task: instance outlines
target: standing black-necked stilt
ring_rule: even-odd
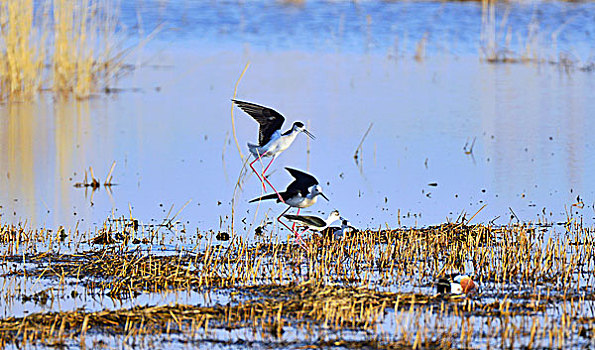
[[[292,128],[281,134],[281,128],[285,119],[282,115],[273,109],[248,102],[240,101],[232,99],[235,104],[259,123],[259,140],[258,145],[248,143],[248,147],[250,152],[256,159],[250,163],[250,166],[261,182],[266,192],[265,180],[275,192],[280,201],[285,201],[279,193],[266,177],[265,174],[268,169],[277,156],[291,145],[299,133],[303,132],[311,138],[316,138],[310,132],[306,130],[304,124],[298,121],[294,122]],[[264,157],[271,157],[272,159],[260,175],[255,169],[253,164]]]
[[[457,274],[455,273],[438,279],[437,285],[437,292],[440,294],[454,294],[452,295],[468,294],[474,292],[477,287],[473,281],[470,276],[466,275]]]
[[[278,223],[279,222],[295,234],[298,239],[299,237],[295,230],[281,221],[281,217],[292,207],[298,208],[297,214],[299,214],[300,209],[308,207],[316,203],[318,194],[320,195],[328,201],[328,199],[322,191],[322,188],[317,180],[314,176],[293,168],[286,167],[285,169],[296,179],[288,185],[285,191],[273,194],[269,194],[250,200],[250,203],[263,200],[273,199],[278,197],[277,202],[283,202],[288,205],[288,208],[281,213],[277,218]]]
[[[329,227],[329,225],[336,221],[342,219],[338,211],[334,209],[329,215],[327,219],[324,219],[316,216],[302,215],[296,215],[288,214],[284,215],[285,218],[295,223],[299,226],[305,228],[298,236],[298,238],[303,234],[309,230],[319,232]]]
[[[322,235],[326,238],[330,238],[334,240],[339,240],[344,238],[348,232],[352,230],[356,230],[347,219],[341,218],[342,222],[340,227],[334,227],[336,226],[328,227],[321,231]]]

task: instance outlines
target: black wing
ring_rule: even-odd
[[[235,100],[231,99],[235,104],[259,123],[259,146],[263,146],[269,142],[272,134],[281,128],[285,119],[281,114],[270,108],[247,102]]]
[[[272,194],[267,194],[260,197],[255,198],[249,201],[249,203],[253,203],[253,202],[271,199],[277,199],[277,202],[280,202],[276,193],[270,193]],[[285,199],[284,192],[281,192],[280,194],[285,201]]]
[[[249,203],[253,203],[253,202],[271,199],[275,199],[278,204],[280,201],[277,194],[275,193],[270,193],[272,194],[268,194],[249,200]],[[284,199],[282,200],[286,201],[295,196],[298,195],[298,191],[282,191],[284,192],[279,192],[279,195]]]
[[[302,223],[310,226],[317,227],[323,227],[327,225],[325,221],[318,217],[314,216],[294,215],[288,214],[283,216],[292,221]]]
[[[308,193],[308,189],[312,186],[319,184],[315,177],[311,175],[296,169],[286,167],[285,169],[296,179],[287,186],[286,192],[300,193],[304,198]]]

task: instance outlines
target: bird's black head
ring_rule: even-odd
[[[304,132],[304,133],[312,139],[315,139],[314,135],[312,135],[309,131],[305,129],[305,125],[301,122],[297,121],[293,123],[292,131]]]

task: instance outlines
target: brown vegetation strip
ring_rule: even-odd
[[[379,319],[385,316],[387,309],[414,310],[411,308],[434,304],[456,312],[469,314],[472,306],[475,314],[482,309],[491,312],[501,310],[499,316],[511,315],[506,305],[495,303],[482,306],[462,298],[445,299],[441,297],[416,294],[401,294],[376,291],[362,287],[346,287],[325,285],[309,282],[300,284],[255,286],[242,290],[246,300],[236,305],[205,307],[187,305],[140,307],[124,310],[103,311],[86,313],[82,311],[39,313],[19,318],[0,319],[0,346],[18,341],[35,342],[55,341],[82,336],[87,332],[96,332],[131,336],[170,333],[183,333],[187,335],[196,335],[197,331],[210,328],[224,328],[228,330],[246,327],[280,338],[286,326],[311,333],[317,330],[347,330],[376,332]]]
[[[139,293],[179,290],[222,290],[241,295],[239,303],[210,307],[188,306],[148,307],[90,313],[80,312],[39,314],[0,320],[2,342],[81,336],[86,330],[131,335],[145,333],[184,332],[184,336],[208,327],[247,328],[278,338],[286,326],[306,334],[344,329],[380,336],[384,333],[376,328],[386,317],[386,309],[395,310],[396,337],[381,340],[384,345],[395,339],[415,347],[442,339],[444,334],[459,340],[454,342],[464,348],[472,336],[481,338],[500,337],[503,344],[520,342],[527,346],[559,346],[578,337],[593,337],[591,320],[577,322],[592,307],[595,279],[595,232],[569,221],[560,235],[529,224],[498,227],[452,223],[421,229],[405,229],[352,232],[344,240],[336,241],[314,237],[306,251],[290,243],[247,241],[238,236],[228,245],[206,244],[204,248],[164,255],[140,249],[126,242],[97,246],[93,250],[67,255],[58,253],[61,246],[79,237],[68,231],[28,231],[21,226],[0,226],[0,237],[5,243],[5,254],[0,259],[4,276],[31,279],[33,284],[42,279],[56,289],[70,283],[82,287],[87,295],[107,294],[116,299],[131,297]],[[472,272],[481,289],[476,297],[442,298],[432,294],[436,278],[455,271]],[[20,297],[17,289],[3,292],[6,297]],[[123,234],[106,226],[100,234]],[[418,294],[391,293],[386,291],[418,291]],[[58,238],[65,233],[70,238],[64,243]],[[47,244],[47,252],[39,253],[43,244]],[[475,323],[476,329],[469,323],[471,319],[482,320]]]
[[[195,332],[198,328],[209,328],[208,321],[212,322],[211,326],[229,328],[251,327],[264,331],[281,333],[284,325],[310,327],[310,323],[334,329],[354,327],[358,329],[366,329],[373,328],[378,317],[383,315],[386,307],[394,304],[396,294],[377,292],[363,288],[346,288],[305,283],[300,285],[264,286],[249,288],[245,292],[260,294],[261,298],[250,300],[234,305],[207,307],[184,305],[148,307],[137,307],[126,310],[105,311],[86,313],[82,311],[39,313],[19,318],[12,317],[0,320],[0,343],[5,345],[19,339],[33,342],[51,339],[79,336],[90,331],[108,332],[112,334],[132,335],[177,332]],[[427,302],[428,296],[400,296],[409,302]]]
[[[38,262],[37,267],[26,271],[18,268],[10,269],[6,274],[23,274],[48,278],[74,278],[95,292],[100,291],[114,297],[129,297],[141,292],[159,292],[172,289],[229,288],[240,288],[260,285],[300,283],[310,281],[356,287],[375,285],[379,287],[431,286],[438,276],[454,271],[473,271],[476,281],[481,285],[491,284],[488,293],[520,293],[537,297],[548,290],[547,295],[554,297],[587,299],[594,294],[592,288],[580,292],[572,287],[579,283],[591,287],[595,281],[595,243],[593,231],[577,227],[562,237],[548,236],[535,227],[519,226],[495,227],[449,223],[424,229],[406,229],[356,232],[339,242],[314,238],[309,250],[296,249],[296,245],[284,243],[250,243],[238,237],[230,246],[208,244],[205,250],[194,252],[181,252],[166,256],[140,250],[130,250],[130,244],[104,245],[95,250],[69,255],[47,252],[39,254],[21,253],[4,257],[4,261],[21,262]],[[1,232],[9,232],[8,239],[13,228],[4,226]],[[40,237],[29,233],[18,237]]]

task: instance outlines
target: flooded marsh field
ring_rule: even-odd
[[[253,2],[92,2],[32,1],[29,7],[8,1],[1,9],[6,15],[30,11],[32,29],[43,24],[46,31],[20,36],[7,29],[2,31],[0,138],[0,348],[135,348],[398,348],[589,348],[595,346],[595,239],[595,157],[592,153],[595,103],[594,7],[592,2],[257,1]],[[234,107],[232,98],[268,107],[284,116],[283,133],[297,120],[316,138],[301,135],[268,167],[270,157],[253,164],[277,190],[288,196],[305,181],[285,167],[310,173],[327,198],[301,208],[299,214],[324,218],[337,209],[342,218],[317,234],[315,225],[299,239],[276,218],[289,206],[274,200],[249,202],[273,191],[249,168],[250,152],[246,144],[261,142],[255,109]],[[46,54],[20,68],[14,65],[15,47],[34,47]],[[16,16],[0,17],[4,29]],[[64,20],[72,11],[75,21]]]
[[[80,347],[117,344],[150,346],[164,342],[176,347],[211,346],[320,347],[425,348],[510,347],[549,348],[588,347],[593,341],[593,285],[595,263],[592,231],[570,223],[564,235],[552,235],[547,228],[513,225],[500,228],[453,223],[425,228],[354,232],[340,241],[312,237],[308,250],[301,250],[294,244],[274,242],[250,242],[239,237],[226,244],[210,240],[202,250],[185,248],[159,253],[160,244],[148,240],[149,248],[126,241],[100,245],[71,254],[59,252],[78,239],[53,242],[50,248],[35,240],[44,232],[28,232],[7,226],[2,227],[2,239],[13,236],[4,253],[2,266],[4,317],[0,322],[3,345],[19,344],[58,345]],[[436,294],[435,280],[446,271],[473,271],[478,288],[468,295]]]

